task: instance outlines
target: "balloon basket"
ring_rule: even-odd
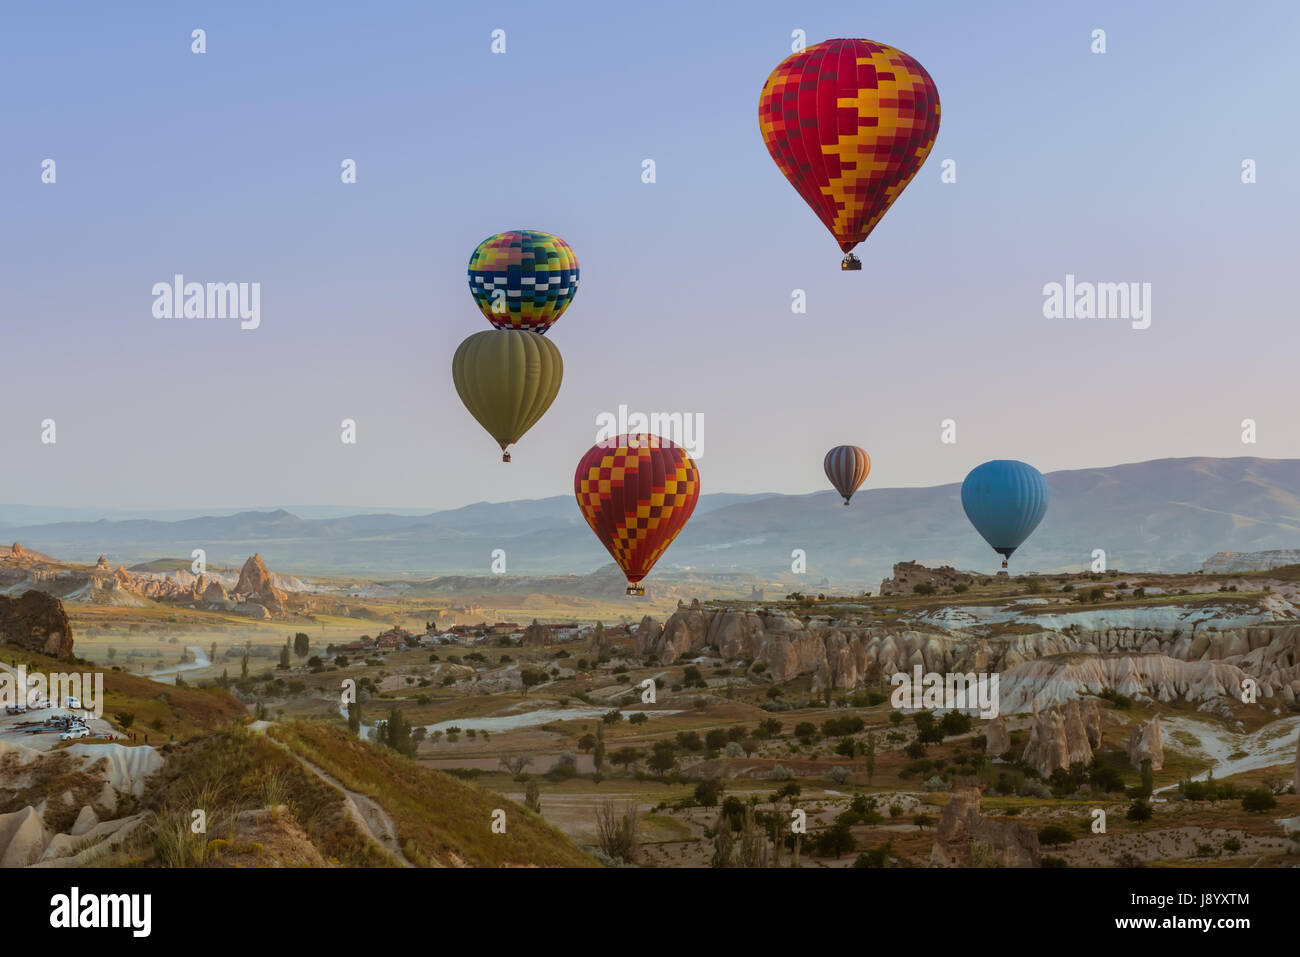
[[[1008,562],[1009,561],[1005,560],[1000,564],[1003,569],[1007,569],[1008,567]]]
[[[503,452],[502,461],[506,463],[511,462],[511,456],[509,452]]]
[[[861,262],[854,254],[850,253],[842,258],[841,267],[841,271],[860,271],[862,267]]]
[[[629,584],[626,589],[626,595],[631,596],[644,596],[645,592],[644,587],[636,584]]]
[[[850,500],[846,498],[843,503],[844,506],[847,507],[850,505]]]

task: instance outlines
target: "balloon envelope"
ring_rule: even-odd
[[[968,518],[987,543],[1007,559],[1026,540],[1044,517],[1049,501],[1048,487],[1043,475],[1030,465],[1016,460],[993,460],[976,467],[966,477],[961,488],[961,501]]]
[[[687,522],[701,493],[698,467],[684,449],[661,437],[643,433],[631,435],[625,434],[592,447],[579,461],[574,478],[575,495],[584,518],[625,574],[629,583],[629,593],[647,574]]]
[[[922,165],[934,144],[939,127],[940,105],[936,87],[926,70],[908,54],[889,46],[862,39],[831,39],[789,56],[771,73],[760,96],[759,123],[765,143],[777,166],[834,236],[845,253],[867,238]]]
[[[562,382],[563,362],[559,351],[553,342],[533,332],[517,330],[487,330],[471,336],[461,343],[453,358],[453,378],[458,394],[468,410],[505,451],[507,445],[515,443],[539,420],[553,402]]]
[[[830,449],[824,460],[824,470],[831,483],[844,499],[844,504],[848,505],[852,495],[868,476],[871,465],[870,457],[862,447],[843,445]]]
[[[564,312],[576,294],[579,277],[578,261],[571,247],[562,239],[552,234],[533,230],[514,230],[493,235],[480,243],[471,256],[468,270],[470,291],[481,312],[495,327],[521,329],[544,333]]]

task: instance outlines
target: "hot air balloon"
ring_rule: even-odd
[[[593,446],[579,461],[574,478],[575,495],[584,518],[627,576],[627,595],[644,595],[644,588],[638,584],[645,577],[690,518],[701,491],[697,465],[681,447],[655,434],[624,434]]]
[[[460,398],[472,415],[500,445],[505,463],[512,460],[506,446],[517,442],[541,417],[553,402],[562,382],[563,362],[555,343],[534,332],[502,329],[477,332],[460,344],[453,358],[453,379]]]
[[[760,97],[759,122],[765,143],[777,166],[835,237],[845,255],[840,268],[856,270],[862,266],[850,250],[866,239],[920,168],[934,144],[939,127],[940,103],[932,78],[916,60],[896,48],[863,39],[831,39],[787,57],[770,75]]]
[[[844,505],[848,507],[852,495],[868,476],[871,465],[870,457],[862,448],[855,446],[843,445],[830,449],[824,460],[824,470],[831,483],[844,498]]]
[[[529,330],[543,334],[565,311],[577,292],[579,273],[578,261],[571,247],[562,239],[549,233],[530,230],[513,230],[490,236],[478,245],[470,258],[468,271],[470,291],[481,312],[496,328]]]
[[[990,546],[1003,555],[1002,567],[1006,568],[1009,557],[1029,536],[1044,517],[1049,501],[1049,491],[1043,475],[1029,464],[1013,460],[993,460],[976,467],[966,476],[961,489],[961,500],[968,519]]]

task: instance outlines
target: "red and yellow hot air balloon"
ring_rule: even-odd
[[[841,269],[861,269],[851,250],[865,240],[920,168],[934,144],[939,127],[940,105],[936,87],[926,70],[911,56],[893,47],[863,39],[829,39],[787,57],[770,75],[760,97],[759,120],[763,138],[777,166],[835,237],[845,255]]]
[[[593,446],[579,461],[574,480],[575,497],[585,519],[626,575],[628,595],[644,595],[644,588],[639,585],[691,517],[700,493],[699,471],[695,463],[683,448],[654,434],[624,434]]]

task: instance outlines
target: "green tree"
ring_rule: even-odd
[[[717,805],[724,789],[722,780],[711,778],[700,782],[696,787],[694,793],[695,802],[702,807],[713,807]]]
[[[630,766],[634,766],[640,759],[641,753],[639,749],[629,746],[625,746],[615,750],[610,756],[610,759],[613,764],[626,768]]]
[[[381,742],[400,754],[410,757],[415,756],[417,744],[412,735],[412,728],[400,710],[393,708],[388,717],[381,727],[379,736]]]
[[[247,680],[249,677],[249,667],[250,657],[248,652],[246,649],[241,660],[241,680]]]
[[[279,663],[279,669],[286,670],[291,667],[290,652],[288,645],[281,648]]]
[[[651,756],[648,761],[649,768],[662,776],[666,774],[676,766],[675,746],[671,742],[665,741],[659,741],[654,744]]]
[[[1141,795],[1144,799],[1148,797],[1152,794],[1154,787],[1154,773],[1151,758],[1144,758],[1141,763]]]
[[[348,726],[350,731],[354,734],[359,734],[361,726],[361,707],[359,701],[354,701],[348,704]]]
[[[210,644],[210,649],[209,658],[210,662],[215,662],[217,655],[217,644],[215,640]]]
[[[295,655],[300,658],[308,656],[310,649],[310,643],[309,636],[305,633],[300,632],[294,635],[293,651]]]
[[[605,756],[605,743],[604,738],[603,723],[596,724],[596,739],[593,752],[593,764],[597,774],[603,770]]]
[[[875,768],[876,740],[874,733],[869,733],[864,748],[865,761],[868,783],[870,785],[873,777]]]

